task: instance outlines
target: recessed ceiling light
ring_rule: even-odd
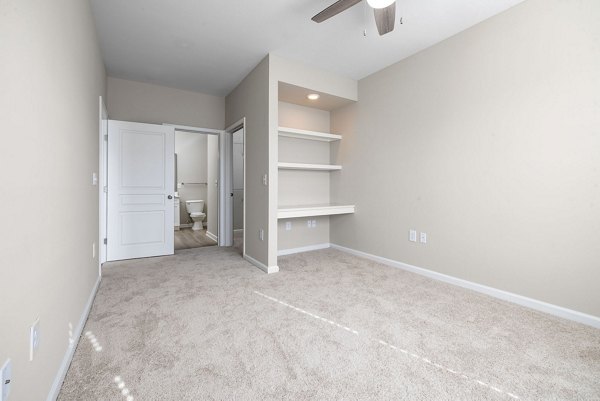
[[[316,100],[320,98],[320,95],[315,93],[314,93],[307,95],[307,98],[310,100]]]

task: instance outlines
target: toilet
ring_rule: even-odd
[[[186,203],[186,211],[190,216],[194,223],[193,222],[192,230],[201,230],[204,228],[202,223],[206,215],[203,213],[204,205],[204,200],[188,200],[184,203]]]

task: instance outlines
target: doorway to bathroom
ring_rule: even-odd
[[[198,248],[217,245],[218,191],[219,147],[218,136],[204,133],[175,129],[175,153],[174,180],[175,184],[174,215],[174,247],[175,251],[186,249]]]
[[[240,188],[240,182],[245,183],[245,144],[243,129],[236,137],[236,148],[238,156],[236,163],[237,181],[234,186],[233,134],[245,126],[245,118],[225,130],[192,127],[165,123],[161,125],[113,120],[107,120],[107,130],[100,122],[100,140],[103,144],[100,155],[106,174],[99,175],[100,192],[106,196],[106,203],[100,202],[100,213],[106,223],[102,224],[100,236],[101,252],[101,262],[158,256],[171,255],[177,250],[215,245],[229,247],[236,245],[244,257],[244,238],[241,226],[245,225],[244,189]],[[235,198],[235,203],[239,205],[236,212],[236,240],[234,245],[234,188],[238,194]],[[189,148],[195,147],[197,155],[188,158]],[[176,147],[176,130],[180,138]],[[206,153],[202,150],[205,142]]]

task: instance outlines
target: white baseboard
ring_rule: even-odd
[[[279,250],[278,252],[278,256],[283,256],[298,253],[311,251],[329,248],[331,245],[328,243],[321,243],[323,244],[318,244],[301,247]]]
[[[193,225],[193,223],[184,223],[179,225],[180,228],[191,228]],[[203,222],[203,227],[207,227],[207,226],[206,222]]]
[[[55,401],[59,395],[62,385],[67,373],[86,322],[101,281],[101,276],[99,276],[93,288],[77,325],[73,331],[73,339],[77,339],[73,343],[69,345],[66,352],[47,398],[47,401]]]
[[[217,242],[218,242],[218,236],[217,236],[212,233],[208,231],[207,230],[206,235],[207,237]]]
[[[243,258],[263,271],[269,274],[276,273],[280,270],[278,266],[270,266],[268,267],[262,263],[255,259],[245,254],[244,254]]]
[[[332,248],[358,256],[393,267],[398,268],[418,274],[440,281],[455,285],[523,306],[562,318],[570,320],[597,328],[600,328],[600,317],[594,316],[537,300],[491,287],[440,273],[430,270],[360,251],[334,244],[330,244]]]

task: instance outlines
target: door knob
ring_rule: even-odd
[[[168,195],[168,199],[173,199],[172,195]]]

